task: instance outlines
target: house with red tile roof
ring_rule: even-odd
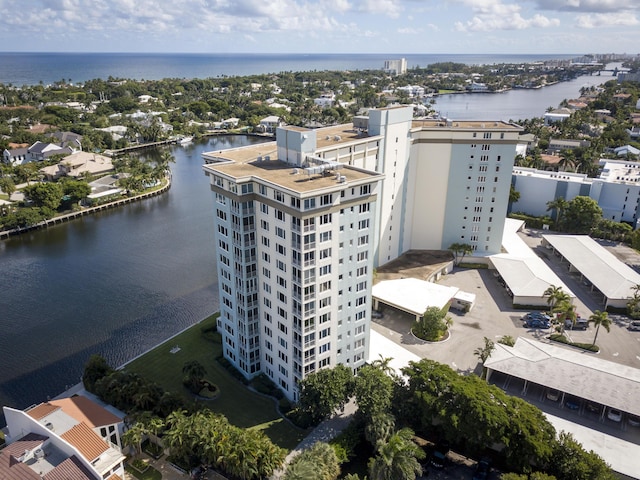
[[[43,403],[23,411],[7,407],[3,408],[7,424],[7,447],[0,451],[0,479],[33,480],[124,480],[124,458],[120,447],[121,419],[88,398],[77,396]],[[100,435],[103,428],[105,435]]]

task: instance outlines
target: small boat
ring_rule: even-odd
[[[190,144],[193,140],[194,137],[190,136],[186,137],[182,137],[178,142],[180,145],[185,145]]]

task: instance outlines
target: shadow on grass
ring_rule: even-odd
[[[216,323],[216,313],[162,344],[126,365],[124,369],[129,372],[135,372],[148,379],[157,383],[166,390],[180,394],[188,401],[194,401],[194,397],[184,386],[182,382],[183,376],[182,369],[185,363],[196,360],[206,368],[206,378],[219,387],[220,394],[213,400],[196,399],[198,404],[207,406],[213,411],[223,414],[231,424],[244,428],[261,428],[274,443],[289,450],[295,447],[307,432],[299,429],[281,417],[272,398],[268,398],[251,391],[224,369],[216,359],[222,355],[222,346],[215,336],[209,335],[210,327]]]

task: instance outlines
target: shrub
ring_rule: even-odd
[[[450,317],[447,317],[447,312],[449,307],[448,305],[441,309],[434,307],[429,307],[425,312],[422,318],[414,324],[413,330],[415,335],[419,338],[429,341],[439,341],[446,334],[451,321]]]
[[[593,352],[599,352],[599,346],[586,343],[572,342],[563,335],[559,334],[553,334],[549,336],[550,340],[554,341],[582,349]]]
[[[540,229],[544,228],[544,225],[553,225],[554,223],[552,219],[548,216],[537,217],[518,212],[508,214],[508,217],[520,220],[524,220],[528,228],[533,228]]]
[[[217,359],[221,366],[227,370],[231,375],[242,383],[247,385],[249,382],[243,374],[236,368],[224,357],[221,357]]]

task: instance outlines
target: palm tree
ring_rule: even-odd
[[[413,431],[407,427],[397,432],[389,438],[388,442],[380,447],[377,456],[369,461],[369,475],[371,480],[415,480],[415,477],[422,474],[422,468],[417,460],[425,457],[425,453],[412,441]]]
[[[464,256],[473,252],[472,246],[468,244],[462,243],[454,243],[449,246],[448,250],[449,249],[454,253],[455,261],[456,266],[463,260]],[[457,256],[462,255],[459,257]]]
[[[610,331],[611,320],[608,316],[608,314],[606,311],[602,312],[603,311],[596,310],[589,318],[588,322],[589,324],[593,323],[596,328],[596,330],[592,346],[596,346],[595,345],[599,331],[600,326],[603,326],[609,333]]]
[[[390,414],[383,412],[373,414],[371,417],[365,428],[365,437],[368,442],[377,449],[386,444],[389,438],[393,433],[395,429],[395,418]]]
[[[563,171],[573,171],[575,168],[575,155],[572,149],[566,149],[561,151],[559,155],[560,159],[557,164],[559,168]]]
[[[551,210],[555,211],[553,216],[556,224],[556,228],[559,228],[563,221],[563,216],[564,212],[568,206],[569,202],[568,202],[562,197],[558,197],[552,201],[547,202],[547,211]]]
[[[141,422],[136,422],[125,432],[122,438],[122,441],[125,446],[133,447],[135,450],[135,457],[137,458],[141,454],[142,450],[141,444],[144,436],[147,432],[146,428]]]
[[[562,290],[562,286],[556,286],[552,284],[544,291],[543,296],[547,298],[547,303],[552,311],[554,306],[561,301],[566,299],[569,297],[567,293]]]
[[[558,313],[558,318],[561,324],[561,334],[565,333],[564,332],[565,326],[565,322],[569,319],[574,326],[578,316],[575,310],[576,306],[572,304],[568,295],[565,299],[560,300],[555,306],[554,312]]]
[[[185,374],[184,383],[189,385],[192,390],[198,389],[200,382],[204,377],[207,373],[205,367],[201,363],[196,360],[194,360],[185,363],[181,371]]]

